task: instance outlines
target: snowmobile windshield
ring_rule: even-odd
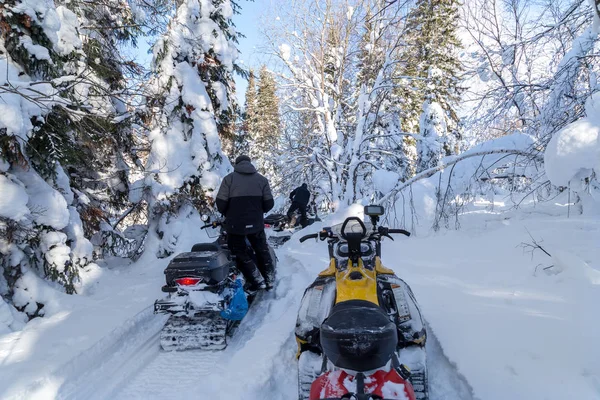
[[[345,228],[345,232],[350,233],[362,233],[362,228],[358,222],[350,220]],[[332,226],[331,229],[332,233],[337,236],[341,237],[342,232],[341,231],[344,223],[340,223]],[[367,230],[366,235],[367,237],[373,230],[373,225],[369,222],[364,222],[365,226]]]
[[[208,237],[211,238],[215,238],[219,237],[222,228],[219,226],[215,227],[211,226],[211,227],[206,228],[206,232]]]

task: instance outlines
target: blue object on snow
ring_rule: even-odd
[[[222,318],[234,321],[242,320],[248,311],[249,305],[244,291],[243,286],[241,279],[236,279],[233,289],[235,290],[234,294],[229,305],[227,309],[221,311],[220,314]]]

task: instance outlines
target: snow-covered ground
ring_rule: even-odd
[[[463,217],[461,231],[449,231],[384,242],[384,261],[412,286],[430,326],[428,349],[432,400],[461,399],[565,399],[591,400],[600,398],[600,354],[596,340],[600,335],[597,307],[600,302],[600,218],[566,217],[566,210],[559,207],[541,212],[526,211],[498,214],[478,210]],[[118,265],[102,270],[95,289],[85,296],[63,296],[58,299],[63,312],[29,323],[23,331],[0,336],[0,398],[15,399],[137,399],[176,399],[199,398],[222,399],[294,399],[296,394],[296,368],[293,329],[302,291],[326,265],[326,245],[310,241],[302,245],[294,240],[279,250],[278,284],[275,292],[265,294],[246,317],[228,348],[222,352],[162,352],[159,347],[157,335],[165,318],[154,316],[149,308],[160,293],[166,260],[155,260],[149,253],[132,266]],[[203,237],[197,228],[199,221],[192,220],[178,249],[184,250]],[[538,250],[531,256],[520,244],[532,241],[530,234],[553,256],[549,257]],[[305,231],[319,229],[314,225]]]
[[[395,247],[393,260],[400,260],[395,270],[411,284],[426,317],[448,357],[468,380],[477,398],[487,400],[516,399],[600,399],[600,353],[597,340],[600,336],[600,322],[597,318],[600,298],[600,220],[537,217],[503,216],[499,220],[482,213],[463,223],[464,230],[444,233],[426,238],[409,239],[404,246]],[[533,258],[519,244],[531,241],[528,232],[552,255],[552,259],[537,251]],[[546,275],[543,268],[552,265],[566,270],[556,275]]]
[[[117,341],[130,332],[125,332],[128,324],[133,326],[155,319],[150,309],[164,282],[163,270],[169,259],[158,260],[148,251],[136,263],[130,265],[115,261],[109,262],[106,268],[98,268],[85,274],[84,295],[72,296],[53,291],[52,308],[59,311],[47,317],[35,319],[28,323],[23,330],[0,336],[0,398],[55,398],[63,383],[72,381],[83,371],[75,361],[76,356],[83,360],[90,356],[88,368],[92,369],[109,355],[91,355],[89,351],[94,345],[101,353],[103,347],[110,347],[111,341]],[[207,238],[199,229],[202,223],[199,219],[191,219],[185,236],[180,243],[181,248],[188,248],[198,239]],[[40,282],[42,288],[46,283]]]

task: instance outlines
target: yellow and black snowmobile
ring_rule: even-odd
[[[298,345],[299,400],[340,399],[370,400],[375,399],[428,399],[428,384],[425,352],[426,330],[418,305],[409,286],[381,263],[381,243],[384,236],[392,239],[391,234],[411,235],[408,231],[378,226],[379,218],[385,212],[382,206],[365,206],[365,215],[370,217],[370,225],[355,217],[347,218],[344,223],[301,238],[301,243],[313,237],[328,242],[330,261],[329,265],[305,291],[299,311],[295,332]]]

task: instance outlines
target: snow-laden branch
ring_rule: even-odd
[[[443,163],[435,167],[430,168],[416,175],[412,178],[404,182],[398,182],[392,190],[378,201],[379,205],[383,203],[393,196],[416,182],[430,177],[434,175],[438,172],[446,168],[454,165],[469,158],[480,157],[495,154],[509,154],[528,157],[537,157],[529,151],[526,151],[514,149],[493,149],[491,150],[473,152],[468,152],[458,156],[451,160]]]
[[[600,0],[590,0],[590,4],[594,12],[594,19],[593,30],[594,28],[595,33],[600,34]]]

